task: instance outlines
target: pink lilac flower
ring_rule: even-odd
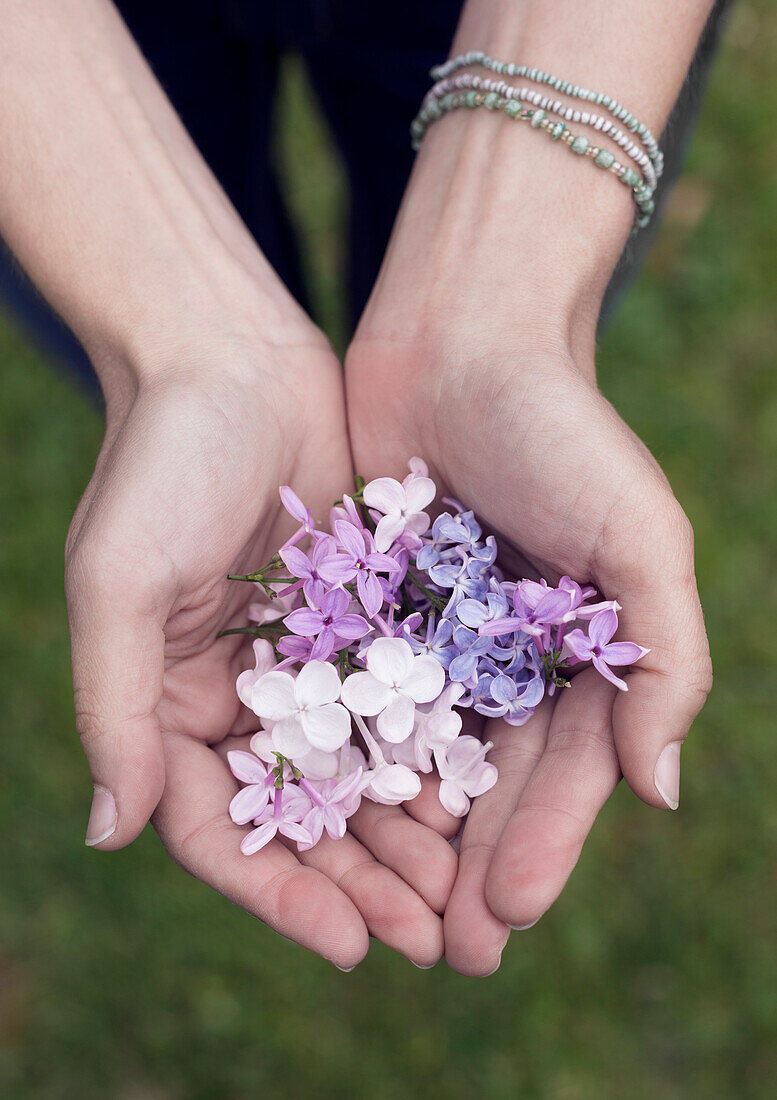
[[[340,697],[340,679],[334,666],[322,661],[312,660],[303,666],[296,679],[286,672],[272,671],[266,674],[254,685],[251,696],[251,707],[258,717],[272,721],[272,737],[275,750],[292,759],[305,754],[312,747],[328,753],[340,748],[350,735],[351,728],[350,717],[345,707],[337,701]]]
[[[312,804],[311,808],[302,820],[301,825],[310,832],[311,840],[298,845],[301,852],[317,844],[325,830],[332,839],[339,839],[345,834],[347,817],[353,812],[350,808],[353,802],[353,797],[362,784],[362,769],[360,768],[351,774],[340,780],[331,779],[313,784],[306,779],[301,780],[300,785],[309,797]]]
[[[518,631],[531,635],[537,639],[546,639],[549,634],[549,627],[566,622],[575,617],[575,610],[573,606],[575,594],[567,589],[555,589],[533,581],[524,581],[516,587],[513,600],[515,614],[484,623],[479,629],[480,634],[488,636],[500,635]]]
[[[277,664],[271,643],[266,639],[256,638],[253,643],[253,650],[255,662],[254,668],[246,670],[237,676],[236,688],[239,699],[246,707],[251,707],[251,694],[254,686],[261,677],[274,668]]]
[[[311,651],[311,660],[325,660],[334,651],[338,642],[348,644],[363,637],[372,629],[366,619],[361,615],[347,612],[350,602],[349,594],[341,589],[335,589],[324,594],[318,609],[305,607],[294,610],[284,620],[284,624],[294,633],[303,637],[316,639]]]
[[[263,812],[270,799],[270,788],[273,784],[273,777],[261,761],[252,753],[235,750],[227,754],[229,766],[234,776],[246,785],[233,798],[229,807],[230,816],[236,824],[243,825],[256,818]]]
[[[597,613],[590,621],[587,635],[580,629],[573,630],[565,637],[565,648],[579,661],[591,661],[598,672],[621,690],[628,691],[627,683],[612,671],[610,665],[621,666],[631,665],[650,651],[632,642],[610,642],[618,626],[617,613],[610,608]]]
[[[310,845],[311,833],[301,823],[308,812],[311,804],[308,795],[299,787],[287,785],[282,789],[275,790],[273,804],[266,807],[254,822],[256,827],[243,838],[240,847],[243,854],[250,855],[264,847],[279,833],[294,841],[299,845]]]
[[[372,642],[366,653],[367,671],[355,673],[346,678],[342,686],[342,700],[349,710],[363,716],[377,716],[377,729],[381,736],[392,743],[400,743],[412,733],[416,704],[432,702],[444,688],[445,672],[437,660],[429,655],[415,656],[408,642],[401,638],[381,637]]]
[[[445,751],[459,736],[462,726],[462,715],[453,708],[459,700],[464,690],[459,684],[450,684],[433,703],[416,707],[413,735],[405,741],[393,747],[392,755],[393,761],[424,773],[432,772],[432,756],[435,751]]]
[[[484,759],[492,745],[491,741],[483,744],[474,736],[462,735],[443,752],[435,751],[435,760],[441,779],[439,795],[443,807],[455,817],[463,817],[470,809],[470,799],[487,792],[496,783],[498,776],[496,767]]]
[[[375,574],[381,572],[392,574],[398,572],[399,566],[394,558],[376,551],[373,536],[365,529],[356,527],[352,524],[338,519],[334,524],[335,533],[344,554],[340,555],[340,567],[344,574],[343,581],[349,581],[356,577],[358,597],[367,615],[371,618],[377,614],[383,604],[384,594],[378,579]]]
[[[436,487],[431,479],[421,476],[414,476],[404,485],[389,477],[378,478],[365,485],[363,493],[364,504],[382,514],[375,532],[376,549],[385,553],[406,529],[418,536],[428,529],[430,520],[424,509],[432,502],[436,493]]]

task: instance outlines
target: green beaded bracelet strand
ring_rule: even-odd
[[[644,144],[655,166],[657,177],[661,176],[663,168],[663,155],[655,138],[647,126],[640,122],[633,114],[611,97],[603,93],[598,93],[563,80],[536,67],[496,61],[481,51],[469,51],[433,68],[430,73],[433,80],[437,81],[466,66],[479,65],[503,76],[524,78],[546,85],[559,93],[604,107],[631,132],[637,134]]]
[[[611,151],[592,145],[585,135],[575,134],[569,130],[564,122],[550,120],[542,108],[531,109],[524,107],[516,100],[508,100],[494,92],[485,93],[469,91],[460,94],[448,93],[438,100],[432,99],[424,104],[411,125],[411,135],[414,150],[419,149],[427,130],[432,123],[451,111],[461,108],[474,108],[482,106],[490,110],[500,110],[514,120],[528,121],[532,128],[545,130],[553,141],[563,140],[575,155],[589,157],[598,168],[611,172],[617,179],[631,190],[637,209],[634,230],[645,227],[649,222],[652,211],[652,199],[640,199],[640,193],[644,186],[642,178],[635,169],[621,165]]]

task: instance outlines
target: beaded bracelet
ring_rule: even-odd
[[[531,109],[524,107],[515,99],[506,99],[494,92],[483,93],[472,91],[466,91],[459,95],[449,92],[441,100],[433,99],[423,106],[410,126],[414,149],[418,149],[430,124],[450,111],[463,107],[471,108],[483,106],[491,110],[502,110],[512,119],[528,121],[533,129],[545,129],[553,141],[563,140],[574,154],[589,156],[598,167],[611,172],[625,185],[631,189],[638,209],[633,231],[646,226],[650,219],[652,198],[637,198],[646,191],[642,178],[635,169],[620,164],[611,151],[593,146],[585,135],[572,133],[562,121],[553,122],[542,108]],[[641,203],[649,207],[643,211]]]
[[[573,122],[581,122],[605,134],[627,154],[644,172],[646,188],[650,193],[645,197],[651,199],[657,183],[657,174],[653,163],[648,154],[637,146],[626,133],[613,123],[592,112],[580,111],[567,106],[562,102],[525,87],[517,88],[500,81],[496,81],[469,73],[454,77],[448,77],[437,82],[427,95],[425,102],[432,98],[441,99],[445,94],[467,90],[494,92],[504,98],[530,102],[535,106]]]
[[[581,99],[604,107],[631,132],[637,134],[644,143],[659,179],[663,170],[663,155],[652,132],[630,112],[610,96],[592,91],[563,80],[535,67],[500,62],[479,51],[470,51],[433,68],[430,75],[434,81],[441,80],[461,68],[472,65],[479,65],[499,75],[523,78],[547,85],[558,93]]]

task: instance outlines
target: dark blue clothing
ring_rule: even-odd
[[[430,82],[429,69],[447,56],[461,7],[461,0],[395,0],[381,5],[360,0],[118,0],[119,9],[188,130],[271,264],[298,299],[306,305],[296,246],[270,161],[271,118],[280,58],[291,52],[301,55],[345,163],[350,186],[347,293],[352,320],[357,320],[374,282],[412,163],[408,127]],[[78,343],[26,280],[10,256],[0,250],[0,297],[54,356],[94,386],[94,373]],[[690,78],[675,114],[676,123],[665,136],[666,178],[673,177],[694,110],[694,96],[701,80]],[[720,0],[693,65],[699,74],[706,70],[726,0]],[[618,270],[608,301],[640,259],[652,236],[643,233]]]

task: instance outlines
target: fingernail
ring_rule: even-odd
[[[491,976],[498,971],[501,965],[502,953],[500,952],[497,963],[493,970],[482,976],[487,977]]]
[[[433,968],[437,964],[435,963],[424,965],[415,962],[411,959],[411,963],[417,968],[423,970],[428,970]]]
[[[682,742],[678,741],[668,744],[662,751],[655,766],[654,777],[655,786],[669,808],[673,810],[677,809],[679,805],[680,775],[680,755]]]
[[[356,964],[352,967],[346,968],[341,967],[336,964],[332,964],[341,972],[346,973],[352,972],[355,968]]]
[[[522,931],[527,930],[531,928],[538,923],[541,918],[542,915],[531,922],[523,925],[508,925],[514,931]]]
[[[91,809],[87,829],[85,842],[87,846],[94,846],[108,839],[115,831],[118,817],[116,805],[113,795],[108,789],[99,785],[95,785]]]

